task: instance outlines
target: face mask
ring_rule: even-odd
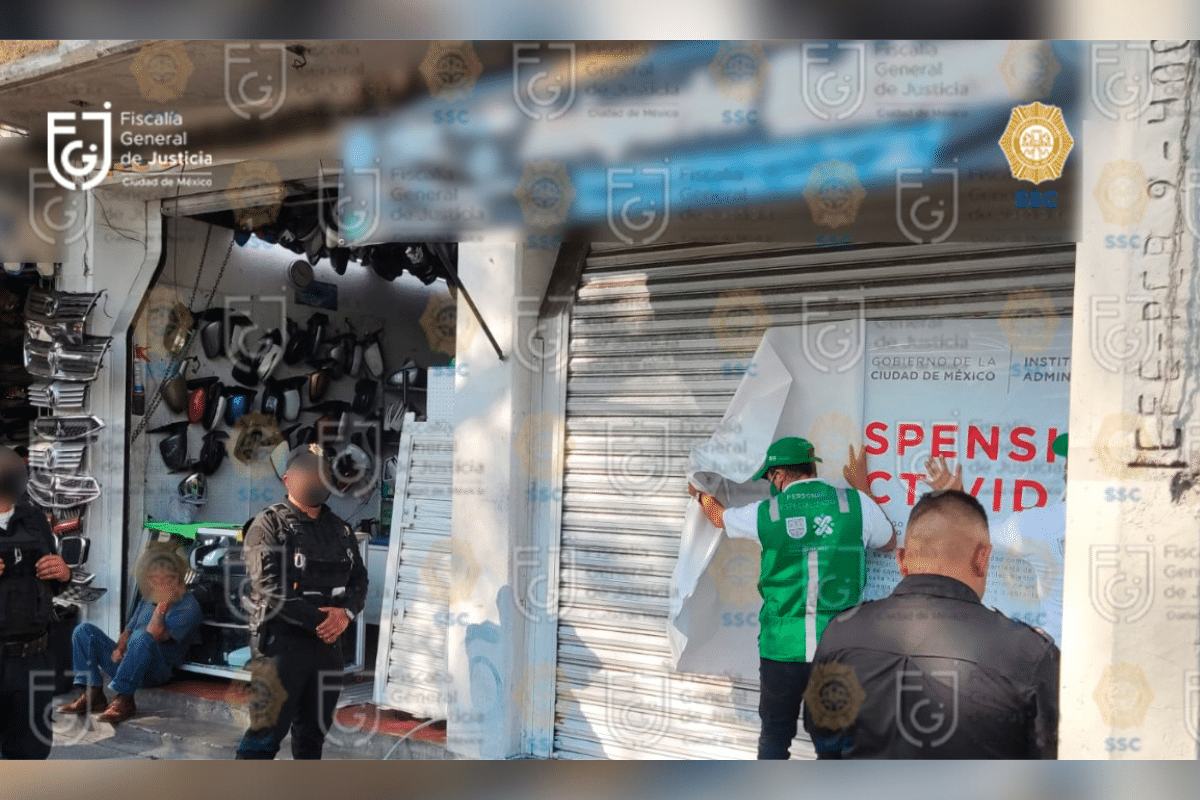
[[[782,493],[780,491],[774,482],[769,484],[770,496],[776,496]]]

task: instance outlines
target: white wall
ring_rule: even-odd
[[[209,225],[187,218],[178,221],[178,235],[168,236],[165,265],[159,281],[151,291],[145,312],[137,321],[135,337],[150,358],[146,389],[148,397],[156,392],[164,369],[171,361],[161,342],[170,307],[180,301],[199,311],[210,294],[227,251],[231,256],[211,307],[228,307],[248,314],[262,330],[281,326],[287,316],[304,325],[316,308],[296,304],[286,268],[298,257],[288,250],[251,238],[247,245],[229,247],[233,232],[214,226],[194,299],[192,289]],[[447,294],[442,281],[428,286],[406,274],[392,283],[352,262],[345,276],[338,276],[325,260],[314,268],[316,279],[338,285],[338,310],[326,311],[332,331],[346,331],[348,319],[359,334],[383,328],[382,346],[386,370],[396,369],[407,356],[424,366],[446,363],[450,356],[432,350],[419,318],[433,294]],[[260,459],[247,466],[229,456],[209,481],[209,501],[199,512],[199,520],[243,522],[269,503],[283,499],[283,489],[268,460],[269,448],[259,448]],[[146,433],[137,442],[139,470],[131,473],[132,487],[144,486],[145,513],[156,519],[166,519],[178,483],[185,473],[166,473],[158,448],[163,435]],[[331,507],[353,524],[363,517],[378,517],[377,493],[367,502],[351,498],[332,498]],[[201,359],[194,376],[217,375],[228,386],[239,385],[229,376],[232,364],[226,356],[208,361],[198,340],[189,351]],[[347,376],[333,384],[325,399],[349,401],[353,398],[355,379]],[[174,414],[161,402],[147,429],[187,417]],[[189,456],[197,457],[205,431],[201,425],[189,426]],[[280,364],[273,377],[280,378],[307,374],[310,367]],[[258,412],[263,390],[259,387],[251,408]],[[234,433],[220,421],[213,428],[230,432],[230,452]],[[303,414],[298,422],[313,424],[316,414]],[[302,392],[302,406],[309,406],[307,390]],[[386,403],[399,395],[382,395]]]

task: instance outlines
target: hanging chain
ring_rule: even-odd
[[[164,371],[164,379],[159,381],[157,391],[153,393],[146,410],[130,438],[130,445],[137,440],[148,424],[161,399],[166,376],[174,376],[182,363],[186,359],[198,333],[198,329],[194,324],[183,345],[173,358],[167,370]],[[209,292],[205,302],[205,309],[209,308],[219,286],[231,257],[235,241],[232,236],[212,288]],[[212,230],[211,224],[206,236],[197,275],[187,303],[190,309],[197,292],[207,252]]]

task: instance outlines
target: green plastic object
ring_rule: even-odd
[[[196,538],[198,529],[203,528],[228,529],[228,530],[241,529],[239,524],[224,522],[213,522],[175,523],[163,521],[148,521],[144,524],[147,529],[170,534],[192,540]]]

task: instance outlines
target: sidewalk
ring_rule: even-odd
[[[248,686],[219,679],[186,679],[155,689],[143,689],[136,694],[138,715],[117,726],[96,722],[94,717],[55,716],[55,740],[50,759],[232,759],[239,740],[248,722]],[[421,726],[422,721],[400,712],[380,708],[364,700],[370,695],[370,681],[350,677],[324,749],[324,759],[454,759],[445,748],[445,723]],[[290,736],[284,739],[278,758],[291,759]],[[76,691],[55,699],[56,707],[76,697]]]

